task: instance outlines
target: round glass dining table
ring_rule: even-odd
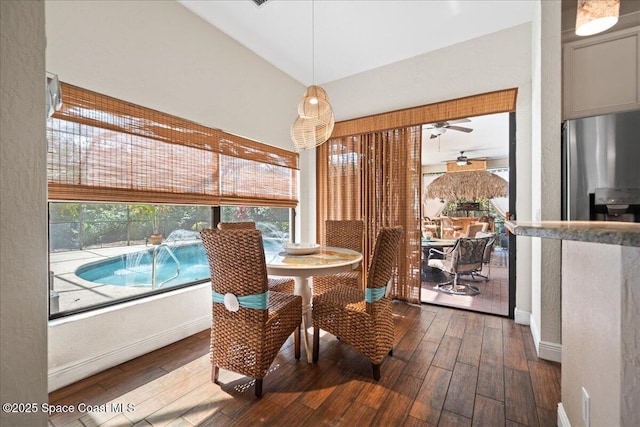
[[[327,275],[353,270],[363,259],[362,253],[343,248],[322,246],[315,252],[307,255],[289,254],[281,248],[275,248],[271,250],[265,250],[265,258],[268,274],[274,276],[292,277],[295,282],[294,294],[301,296],[303,307],[302,324],[304,344],[308,362],[312,363],[312,354],[309,347],[308,328],[311,324],[312,276]]]

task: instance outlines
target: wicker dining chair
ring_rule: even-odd
[[[326,246],[350,249],[360,253],[363,253],[364,223],[362,220],[325,220],[325,244]],[[345,284],[360,288],[362,288],[362,267],[359,263],[352,271],[333,274],[331,275],[322,275],[313,277],[313,295],[316,296],[322,294],[336,285]]]
[[[402,234],[402,227],[384,227],[379,232],[367,276],[366,290],[345,284],[338,285],[313,299],[312,317],[314,330],[313,359],[317,363],[319,356],[319,330],[322,329],[340,338],[341,342],[349,344],[371,361],[374,380],[380,380],[380,364],[387,354],[392,355],[394,336],[394,328],[390,298],[386,296],[387,287],[392,277],[396,264],[397,250]]]
[[[210,266],[212,289],[212,301],[211,356],[213,382],[218,383],[219,369],[227,369],[255,379],[255,396],[261,397],[263,380],[281,347],[293,332],[295,358],[300,358],[300,325],[302,318],[302,297],[283,293],[268,291],[267,272],[261,232],[257,230],[218,230],[206,229],[201,231],[201,236]]]
[[[268,277],[268,285],[270,290],[280,292],[294,294],[295,283],[293,279],[289,278],[280,278]],[[257,230],[255,222],[244,221],[246,222],[219,222],[217,226],[219,230]]]

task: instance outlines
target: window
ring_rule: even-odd
[[[51,293],[50,317],[56,317],[161,292],[205,281],[209,279],[209,267],[199,236],[199,231],[211,224],[212,210],[209,206],[50,202],[49,207],[50,285]],[[151,235],[162,235],[162,241],[152,245]]]
[[[266,207],[226,206],[221,207],[221,222],[241,222],[252,221],[256,223],[256,228],[262,231],[263,239],[265,246],[271,244],[282,244],[290,241],[290,237],[292,233],[292,222],[290,216],[291,210],[286,208]]]
[[[47,121],[48,157],[48,184],[50,224],[50,317],[54,318],[207,281],[209,276],[209,268],[199,237],[199,229],[212,226],[212,218],[249,214],[265,232],[265,240],[289,239],[289,212],[297,203],[298,154],[194,123],[180,118],[62,83],[61,87],[63,106]]]

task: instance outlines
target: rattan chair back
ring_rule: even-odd
[[[385,227],[381,229],[376,240],[373,256],[368,271],[366,288],[375,288],[386,287],[393,274],[396,263],[397,250],[402,234],[402,227]]]
[[[363,220],[327,220],[325,223],[325,245],[332,247],[336,247],[350,249],[361,253],[363,252],[364,224]],[[335,286],[341,284],[349,284],[356,287],[362,287],[362,282],[361,278],[362,266],[360,262],[352,271],[323,276],[314,276],[313,281],[313,295],[316,296],[325,292]]]
[[[223,230],[234,230],[243,229],[255,230],[256,226],[255,222],[251,222],[247,221],[248,222],[222,222],[218,223],[218,229]]]
[[[281,292],[293,294],[295,286],[294,280],[289,278],[274,278],[270,277],[268,280],[269,289],[273,291]],[[223,230],[257,230],[256,223],[251,221],[247,221],[243,222],[222,222],[218,223],[218,229]]]
[[[327,220],[325,223],[325,242],[327,246],[337,247],[350,249],[362,253],[363,249],[364,227],[364,222],[361,220]]]
[[[257,230],[215,230],[207,229],[201,231],[201,238],[207,254],[210,269],[212,290],[223,295],[230,293],[240,296],[264,293],[268,290],[267,272],[261,232]],[[259,321],[267,315],[265,310],[252,310],[240,308],[240,311],[245,311],[253,315],[258,314],[254,320]],[[226,311],[223,305],[214,305],[214,307]]]
[[[265,308],[245,306],[241,302],[237,312],[218,301],[212,303],[211,349],[212,379],[217,383],[219,367],[256,378],[255,389],[256,396],[262,396],[262,381],[280,348],[292,332],[296,331],[295,348],[296,359],[300,357],[299,329],[302,313],[302,297],[276,292],[269,292],[266,300],[269,304]],[[201,237],[209,263],[212,289],[216,296],[232,294],[240,301],[240,297],[267,293],[268,287],[267,272],[261,231],[248,229],[224,230],[205,229],[201,231]]]

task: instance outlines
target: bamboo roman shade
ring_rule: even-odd
[[[61,83],[63,106],[47,122],[49,199],[57,200],[195,204],[213,205],[228,204],[293,207],[297,205],[297,183],[298,155],[294,153],[234,135],[173,116],[80,88]]]
[[[485,93],[426,105],[388,112],[370,116],[357,118],[336,123],[332,134],[332,138],[376,131],[406,127],[483,115],[505,112],[512,112],[516,109],[517,87],[498,91]]]

